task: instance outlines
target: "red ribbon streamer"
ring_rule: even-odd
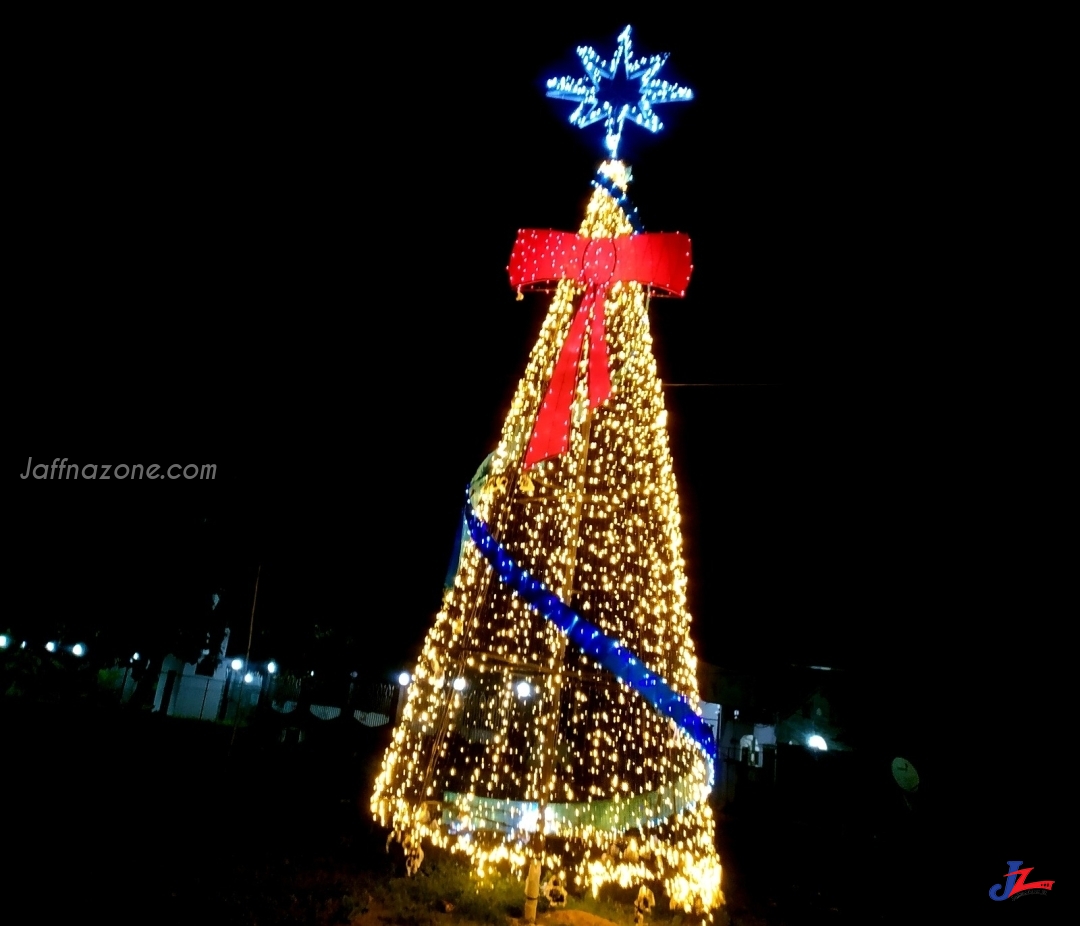
[[[571,408],[574,396],[577,368],[587,330],[589,337],[588,374],[589,408],[595,408],[611,395],[604,321],[604,303],[607,290],[617,282],[636,282],[656,288],[660,295],[684,296],[692,271],[690,239],[681,233],[648,233],[612,238],[589,238],[555,230],[520,229],[507,267],[512,285],[519,289],[542,289],[548,284],[564,279],[574,280],[586,288],[558,358],[523,461],[523,468],[568,451],[571,428]]]

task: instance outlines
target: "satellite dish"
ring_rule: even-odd
[[[898,757],[891,762],[891,769],[894,780],[906,792],[913,793],[918,790],[919,782],[919,776],[914,766],[904,758]]]

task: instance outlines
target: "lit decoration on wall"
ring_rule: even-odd
[[[642,234],[626,194],[631,173],[620,161],[601,164],[578,232],[521,231],[508,268],[514,289],[550,293],[550,306],[506,415],[498,445],[475,473],[467,492],[462,536],[441,604],[402,696],[405,700],[371,797],[372,814],[406,846],[427,841],[466,855],[477,874],[524,871],[530,859],[541,859],[549,881],[595,892],[608,883],[653,889],[672,906],[705,917],[723,901],[709,795],[716,747],[699,713],[696,668],[687,604],[678,494],[648,316],[651,296],[681,296],[690,282],[690,241],[684,234]],[[588,73],[601,76],[631,58],[628,29],[612,66],[582,54]],[[653,82],[664,56],[628,66],[627,74]],[[535,443],[545,415],[556,421],[557,440]]]
[[[669,57],[666,53],[653,55],[645,59],[633,59],[631,29],[629,24],[618,37],[618,45],[610,62],[601,59],[592,47],[582,46],[577,49],[587,78],[560,77],[547,80],[547,96],[580,102],[569,118],[572,124],[584,128],[602,120],[606,131],[605,143],[611,158],[617,158],[624,124],[628,120],[654,134],[664,128],[652,106],[673,102],[691,100],[693,96],[692,90],[655,78]],[[636,83],[629,98],[618,98],[619,83],[624,80],[627,84]],[[623,67],[624,78],[619,75],[620,63]]]

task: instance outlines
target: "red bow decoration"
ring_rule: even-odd
[[[611,389],[604,323],[604,300],[610,286],[619,282],[635,282],[655,288],[663,295],[683,297],[692,271],[689,237],[679,233],[645,233],[613,238],[590,238],[554,230],[527,229],[519,231],[508,266],[511,284],[521,291],[527,288],[544,289],[542,285],[564,279],[575,280],[586,288],[557,361],[523,461],[523,468],[567,451],[571,429],[571,408],[575,390],[576,372],[587,329],[589,336],[588,373],[589,407],[593,409],[609,397]]]

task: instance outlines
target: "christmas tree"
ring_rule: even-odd
[[[716,746],[701,719],[681,545],[679,501],[668,438],[663,391],[652,349],[648,311],[653,296],[682,296],[691,277],[690,241],[685,235],[644,233],[627,196],[631,172],[616,156],[626,120],[656,133],[662,127],[653,106],[691,97],[690,90],[656,79],[667,55],[634,59],[627,26],[609,64],[589,48],[578,48],[587,78],[549,80],[549,96],[580,101],[571,119],[581,127],[604,121],[607,151],[578,232],[521,230],[507,268],[520,300],[526,291],[552,291],[551,304],[503,425],[501,439],[467,488],[462,546],[454,573],[414,670],[408,696],[373,792],[372,809],[377,819],[416,851],[423,840],[467,854],[479,874],[507,865],[519,873],[538,859],[548,875],[596,892],[606,883],[662,889],[673,906],[704,913],[723,902],[709,800]],[[637,89],[636,102],[613,106],[602,97],[621,69]]]

